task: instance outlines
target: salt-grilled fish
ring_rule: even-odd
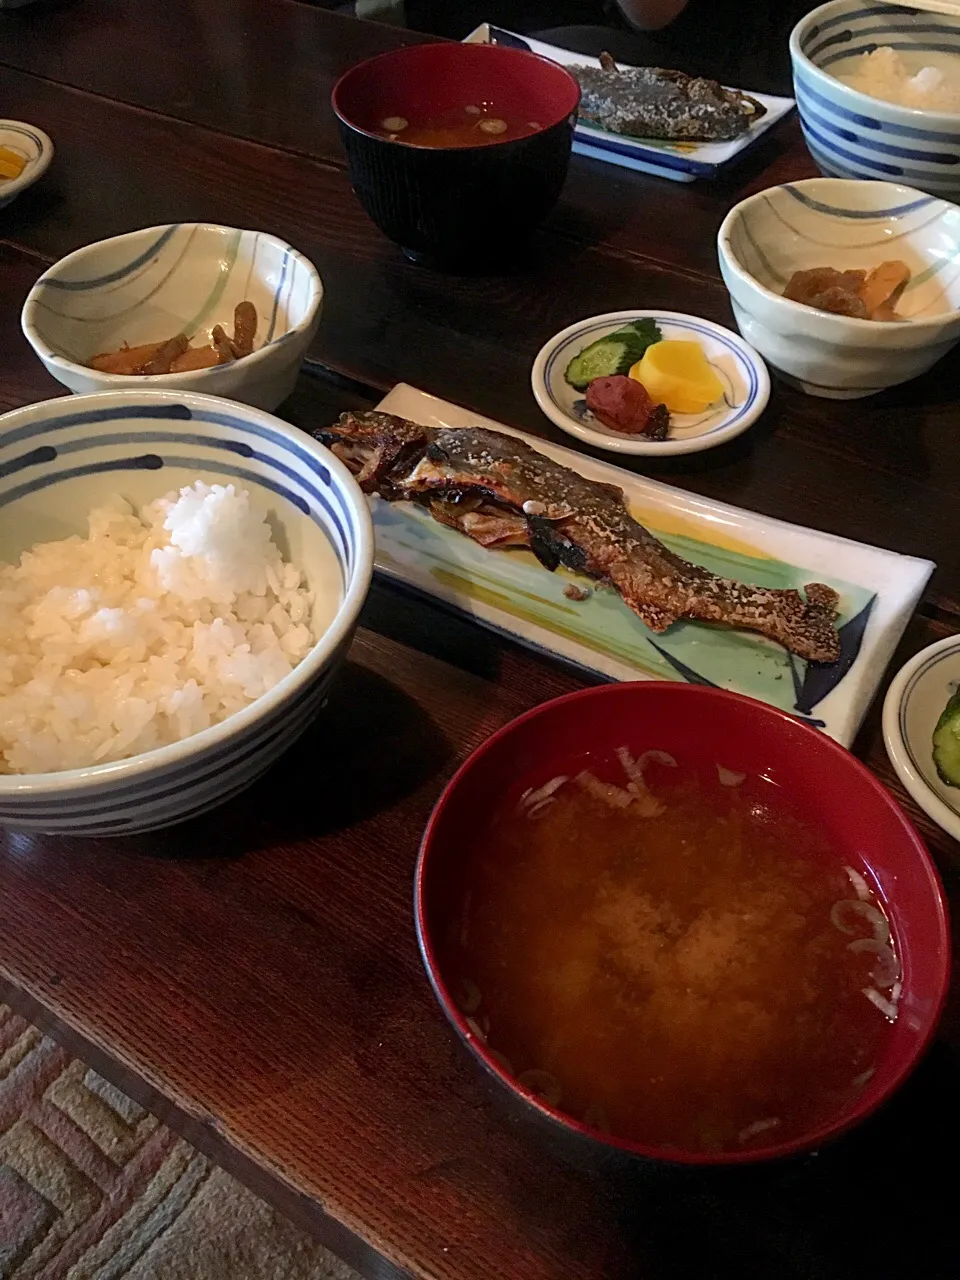
[[[600,56],[600,68],[574,64],[569,69],[580,83],[582,94],[579,112],[581,119],[615,133],[644,138],[698,142],[731,140],[740,136],[767,111],[763,104],[742,92],[726,88],[716,81],[689,76],[679,71],[650,67],[618,67],[610,55],[605,53]]]
[[[809,661],[830,663],[838,659],[840,647],[836,624],[838,595],[830,586],[812,582],[801,592],[753,586],[718,576],[676,555],[630,515],[622,490],[612,485],[593,481],[541,454],[515,436],[481,428],[428,428],[385,412],[344,413],[338,422],[315,433],[354,473],[364,490],[391,501],[410,500],[423,504],[435,519],[462,532],[485,547],[528,547],[550,570],[562,565],[612,586],[650,629],[661,633],[680,618],[695,619],[758,632]]]

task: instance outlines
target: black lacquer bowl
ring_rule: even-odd
[[[411,258],[442,266],[484,265],[515,252],[556,203],[567,173],[580,91],[576,80],[561,66],[525,51],[496,46],[438,43],[397,49],[364,62],[346,72],[334,88],[332,97],[356,195],[373,222]],[[465,146],[422,146],[387,136],[380,123],[392,117],[424,122],[472,103],[495,103],[497,111],[537,125],[522,137]]]

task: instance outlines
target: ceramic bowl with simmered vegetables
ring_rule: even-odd
[[[960,340],[960,208],[915,189],[888,182],[819,178],[773,187],[738,203],[723,220],[718,237],[719,262],[741,334],[773,367],[807,393],[832,398],[862,398],[925,373]]]
[[[203,391],[272,411],[291,393],[302,359],[319,323],[323,289],[316,267],[294,248],[272,235],[211,224],[183,223],[144,229],[84,246],[47,269],[27,296],[22,315],[23,332],[51,375],[75,393],[150,388]]]

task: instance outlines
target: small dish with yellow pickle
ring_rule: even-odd
[[[674,455],[710,449],[741,434],[760,416],[768,402],[771,384],[762,358],[736,334],[705,319],[668,311],[638,310],[609,313],[583,320],[560,332],[541,349],[532,368],[532,387],[540,408],[559,428],[587,443],[618,453]]]
[[[53,156],[53,144],[48,135],[34,126],[20,121],[0,119],[0,209],[41,177],[49,166]]]

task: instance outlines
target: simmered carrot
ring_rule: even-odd
[[[232,342],[233,351],[237,358],[250,354],[253,349],[253,342],[257,328],[257,314],[256,309],[252,303],[246,300],[239,303],[235,308],[234,323],[234,336]]]
[[[116,351],[103,353],[94,356],[90,361],[90,367],[103,373],[131,375],[139,371],[143,364],[153,358],[159,351],[164,343],[153,342],[131,347],[125,346]]]
[[[202,369],[214,366],[220,362],[217,350],[211,346],[190,347],[174,360],[170,368],[170,373],[177,373]]]
[[[218,354],[218,363],[225,364],[233,362],[235,357],[232,345],[222,326],[214,325],[211,334],[213,345]]]
[[[153,342],[130,347],[125,344],[115,351],[98,353],[90,359],[88,366],[102,373],[139,376],[202,370],[229,363],[252,353],[258,322],[256,307],[245,299],[234,308],[234,337],[229,337],[222,324],[213,326],[210,344],[198,347],[190,346],[186,335],[181,333],[164,342]]]
[[[161,345],[158,352],[134,372],[146,375],[164,374],[170,371],[173,362],[188,349],[188,340],[185,334],[180,333]]]
[[[892,312],[910,277],[910,270],[906,263],[899,260],[884,261],[869,272],[860,290],[860,295],[871,318],[882,318],[874,314],[883,307]]]

